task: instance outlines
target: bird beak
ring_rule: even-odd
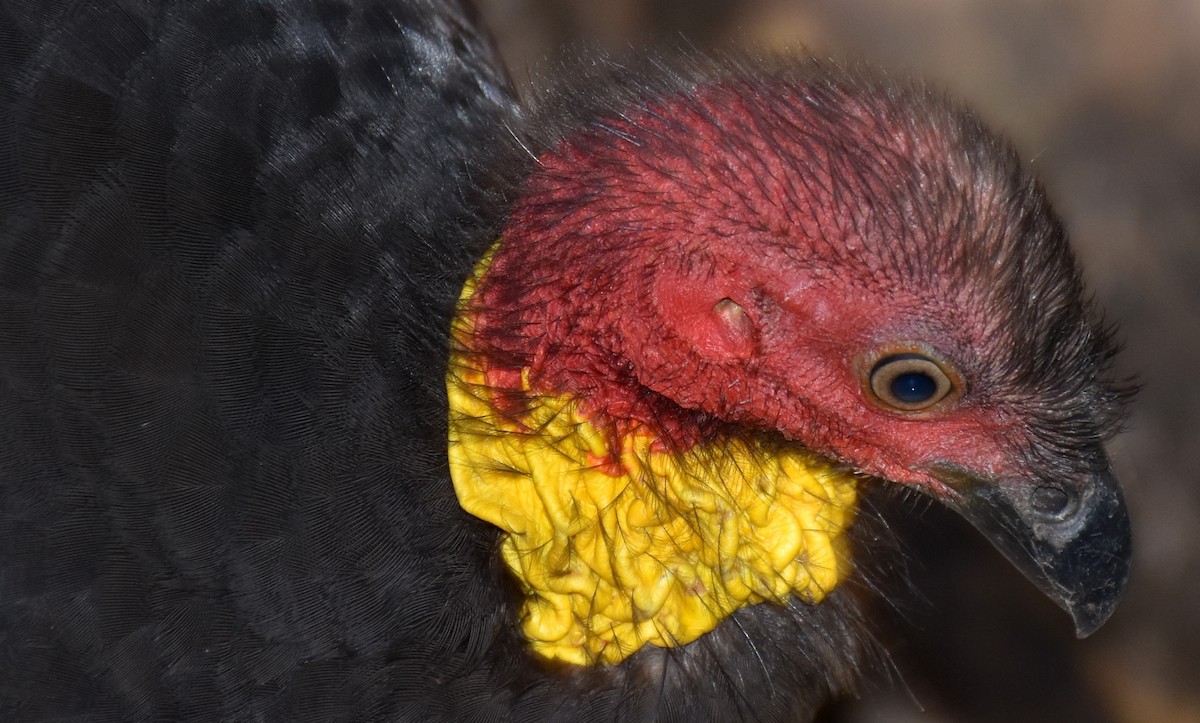
[[[958,494],[939,499],[971,522],[1025,575],[1074,619],[1078,638],[1086,637],[1099,628],[1113,612],[1127,581],[1131,556],[1131,535],[1129,518],[1118,482],[1106,462],[1104,471],[1080,482],[997,483],[947,465],[933,468],[932,474]]]

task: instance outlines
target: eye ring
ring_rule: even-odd
[[[922,350],[906,349],[885,352],[878,356],[866,377],[864,386],[870,398],[879,406],[889,411],[907,414],[926,412],[958,396],[961,392],[962,381],[948,364]]]

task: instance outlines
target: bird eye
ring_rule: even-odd
[[[874,397],[882,406],[896,411],[911,412],[924,410],[940,402],[954,391],[954,385],[949,376],[938,363],[920,354],[906,353],[889,355],[879,360],[870,371],[869,388]]]

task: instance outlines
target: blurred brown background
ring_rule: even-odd
[[[928,600],[902,609],[905,621],[887,629],[899,673],[881,673],[862,699],[837,706],[828,717],[838,721],[1200,721],[1200,378],[1200,12],[1200,0],[555,0],[477,0],[519,84],[530,84],[565,46],[620,50],[688,40],[703,48],[732,42],[806,49],[813,54],[857,58],[932,78],[976,107],[993,126],[1008,134],[1050,189],[1071,231],[1092,287],[1128,346],[1118,366],[1144,383],[1128,432],[1110,446],[1134,516],[1135,562],[1126,598],[1106,627],[1085,642],[1072,639],[1069,620],[1028,585],[964,525],[936,509],[923,513],[907,533],[920,567],[913,572]]]

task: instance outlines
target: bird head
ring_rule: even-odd
[[[1080,636],[1092,632],[1110,615],[1127,577],[1130,545],[1129,520],[1102,444],[1119,423],[1123,392],[1107,373],[1114,347],[1087,301],[1063,228],[1018,157],[970,114],[928,89],[814,65],[757,79],[734,72],[623,103],[557,138],[538,154],[476,292],[474,334],[492,369],[492,386],[503,386],[503,370],[538,393],[570,395],[611,441],[631,428],[650,429],[658,446],[676,453],[717,436],[771,434],[868,479],[907,486],[942,501],[972,522],[1073,618]]]

